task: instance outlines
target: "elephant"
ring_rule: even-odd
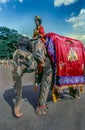
[[[75,77],[69,76],[66,77],[62,76],[63,80],[58,78],[62,78],[58,76],[55,75],[58,73],[60,73],[58,69],[59,67],[60,71],[61,71],[64,65],[62,64],[57,64],[56,57],[55,59],[56,53],[54,52],[60,51],[55,49],[56,46],[56,42],[55,43],[55,44],[51,44],[52,42],[52,40],[48,38],[52,37],[50,36],[54,36],[53,40],[56,41],[55,36],[57,35],[57,36],[56,39],[62,38],[60,39],[65,39],[65,37],[59,35],[52,33],[49,33],[45,35],[45,38],[46,42],[44,45],[39,38],[33,39],[27,38],[29,37],[24,37],[19,41],[18,45],[18,49],[14,52],[13,57],[13,68],[12,73],[14,86],[16,94],[16,99],[14,109],[14,114],[17,118],[22,117],[23,113],[20,110],[22,95],[22,78],[25,73],[28,73],[35,72],[35,81],[34,86],[35,90],[36,88],[39,84],[40,88],[40,94],[36,109],[35,108],[35,112],[39,115],[45,115],[47,112],[47,107],[48,109],[47,103],[47,99],[50,88],[51,90],[54,103],[55,102],[61,99],[61,95],[62,91],[66,88],[69,88],[69,92],[72,96],[76,98],[80,98],[79,94],[79,90],[82,92],[84,92],[83,87],[84,81],[84,77],[83,79],[84,74],[83,73],[84,68],[82,67],[82,74],[83,76],[79,77],[79,74],[77,78],[78,78],[79,81],[77,83],[75,78],[75,85],[72,83],[70,83],[70,86],[68,82],[71,82],[71,79]],[[68,56],[68,60],[74,63],[76,61],[78,61],[78,57],[72,52],[72,54],[66,55]],[[70,39],[70,41],[67,37],[67,44],[71,44],[72,46],[73,39]],[[65,83],[62,88],[62,85],[65,80]],[[84,60],[84,56],[83,54],[82,52],[83,57],[83,58],[82,62]],[[83,46],[82,44],[78,44],[82,46],[81,48],[83,48]],[[79,41],[76,40],[76,45]],[[60,46],[58,42],[57,47]],[[67,77],[69,80],[69,81],[66,79]],[[80,51],[83,52],[83,49]],[[72,56],[74,57],[69,57]],[[69,52],[71,53],[71,51]],[[83,66],[83,62],[82,65]],[[57,76],[57,80],[56,78]],[[62,66],[59,66],[60,65]],[[65,71],[65,68],[64,69]]]

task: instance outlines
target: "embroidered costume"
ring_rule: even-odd
[[[41,20],[40,16],[35,16],[35,19],[36,27],[33,32],[33,38],[40,38],[43,43],[45,42],[44,35],[44,28],[41,24]]]

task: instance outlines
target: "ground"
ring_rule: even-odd
[[[80,100],[76,100],[69,97],[69,98],[62,99],[62,100],[57,103],[54,103],[52,100],[51,94],[49,92],[48,100],[48,104],[49,106],[47,115],[43,116],[38,116],[35,112],[35,108],[37,104],[39,93],[39,87],[36,92],[34,92],[33,87],[34,77],[34,73],[29,74],[25,74],[23,78],[23,91],[22,104],[21,109],[24,114],[25,115],[21,118],[16,118],[13,114],[13,109],[15,100],[15,96],[12,79],[11,72],[11,67],[0,67],[0,130],[85,130],[85,94],[81,94],[81,98]]]

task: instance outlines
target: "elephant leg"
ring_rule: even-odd
[[[45,65],[43,69],[42,79],[40,89],[39,103],[36,109],[36,113],[40,115],[45,115],[47,111],[46,112],[47,108],[46,103],[49,91],[51,87],[52,81],[52,67],[50,59],[47,57],[46,57],[45,61]]]
[[[22,81],[20,73],[20,65],[17,69],[15,68],[13,72],[13,78],[15,90],[16,97],[15,102],[14,111],[14,115],[18,118],[22,117],[23,115],[23,114],[20,110],[21,103],[22,95]]]
[[[75,97],[76,99],[80,99],[79,89],[76,89],[76,93]]]
[[[79,90],[78,88],[69,88],[69,91],[70,95],[77,99],[80,99]]]
[[[36,92],[37,87],[41,85],[42,78],[43,68],[42,66],[39,66],[40,65],[42,64],[38,64],[38,66],[37,70],[35,72],[35,78],[34,89]]]

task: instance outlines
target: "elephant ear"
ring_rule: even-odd
[[[22,37],[18,43],[18,49],[29,52],[32,52],[32,44],[30,40],[31,39],[27,37],[23,37],[23,39]]]
[[[38,39],[36,38],[37,39],[32,38],[34,39],[30,39],[30,41],[32,48],[32,53],[34,54],[36,50],[36,48],[35,50],[37,43],[38,45]]]
[[[33,49],[33,54],[34,58],[38,61],[36,62],[40,62],[44,63],[45,59],[45,47],[41,41],[40,39],[36,39],[32,44],[34,45],[32,45]]]

